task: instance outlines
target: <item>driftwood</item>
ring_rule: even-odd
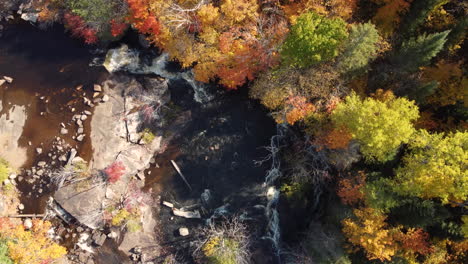
[[[43,218],[46,216],[43,214],[19,214],[15,215],[8,215],[8,218]]]
[[[198,210],[192,211],[185,211],[175,208],[173,208],[173,214],[176,216],[178,216],[191,219],[191,218],[200,219],[201,217],[200,212]]]
[[[174,160],[171,160],[171,163],[176,171],[186,184],[190,190],[191,192],[192,190],[192,189],[190,185],[183,174],[182,173],[180,169],[177,164],[176,164]]]

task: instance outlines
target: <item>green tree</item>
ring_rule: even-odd
[[[341,72],[358,72],[363,70],[367,65],[369,61],[375,57],[378,49],[377,44],[379,40],[379,35],[377,30],[372,23],[366,23],[362,24],[352,25],[350,32],[349,37],[345,45],[345,48],[342,54],[338,60],[338,67]]]
[[[420,67],[428,65],[433,57],[435,57],[442,49],[446,41],[448,35],[450,31],[446,31],[427,35],[422,35],[416,38],[413,38],[403,43],[401,47],[397,52],[391,59],[391,60],[395,65],[398,70],[402,72],[416,72]]]
[[[285,41],[281,49],[281,55],[284,62],[292,66],[307,67],[335,57],[339,54],[339,48],[341,44],[347,37],[346,24],[341,18],[330,19],[312,12],[307,12],[298,17],[296,22],[292,27],[289,35]]]
[[[347,127],[353,136],[360,144],[362,153],[367,161],[373,161],[384,162],[392,159],[398,148],[403,143],[408,142],[415,129],[411,122],[419,117],[418,107],[413,102],[403,98],[397,98],[390,92],[383,93],[383,97],[378,99],[372,98],[367,98],[363,100],[353,92],[350,96],[347,96],[344,102],[338,105],[331,115],[332,119],[338,127],[343,125]]]
[[[448,0],[414,0],[411,5],[409,11],[405,17],[405,22],[401,24],[405,35],[410,36],[414,35],[417,31],[418,27],[422,25],[425,21],[431,11],[440,6],[448,2]]]
[[[405,195],[410,195],[428,199],[433,198],[439,198],[445,204],[451,201],[460,202],[465,201],[468,197],[468,132],[457,132],[446,135],[442,134],[430,134],[424,130],[420,130],[416,135],[409,143],[409,152],[403,157],[404,166],[397,170],[395,189],[398,192]]]

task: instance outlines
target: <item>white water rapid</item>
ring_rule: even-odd
[[[141,61],[139,51],[131,49],[129,49],[127,45],[123,44],[118,48],[111,49],[107,52],[105,60],[102,65],[110,72],[125,71],[136,74],[156,74],[164,78],[171,80],[184,80],[194,89],[194,101],[201,103],[207,103],[215,97],[206,90],[206,85],[195,80],[192,71],[188,70],[180,72],[171,72],[166,69],[166,65],[168,62],[169,56],[167,53],[163,53],[159,56],[153,59],[150,65],[148,65]]]

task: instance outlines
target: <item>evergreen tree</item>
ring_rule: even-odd
[[[377,30],[372,23],[367,23],[363,24],[352,25],[349,37],[345,45],[345,49],[339,59],[338,66],[341,72],[346,72],[350,73],[354,72],[358,72],[362,70],[367,66],[368,62],[376,56],[377,48],[377,44],[379,40],[379,35]]]
[[[340,18],[330,19],[312,12],[308,12],[298,17],[296,22],[292,27],[289,35],[282,46],[281,55],[284,62],[292,66],[303,67],[307,67],[338,56],[338,50],[343,40],[347,38],[346,23]]]
[[[420,67],[425,66],[429,64],[431,59],[437,55],[442,49],[446,41],[448,35],[450,31],[446,31],[427,35],[425,34],[420,36],[416,38],[413,38],[403,43],[399,51],[390,59],[400,72],[416,72]]]
[[[401,24],[405,35],[409,36],[413,36],[417,31],[418,27],[422,25],[425,21],[429,13],[440,5],[445,4],[448,0],[414,0],[411,5],[409,11],[405,17],[405,22]]]

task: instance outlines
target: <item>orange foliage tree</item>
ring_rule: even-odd
[[[441,59],[434,67],[427,67],[423,68],[423,79],[427,81],[436,81],[439,83],[438,88],[433,95],[426,100],[431,103],[443,106],[456,104],[459,101],[463,101],[464,97],[464,93],[468,88],[468,78],[463,73],[462,68],[461,70],[462,61],[456,62],[449,62]]]
[[[339,185],[337,190],[337,194],[341,199],[343,203],[350,205],[355,205],[364,200],[364,194],[363,189],[365,185],[365,181],[366,177],[365,173],[363,171],[359,171],[358,174],[340,180]]]
[[[192,67],[196,80],[202,82],[217,81],[228,89],[235,89],[253,78],[262,71],[276,64],[278,55],[276,51],[288,31],[288,24],[278,3],[273,2],[263,9],[256,0],[223,0],[213,3],[208,1],[192,0],[128,0],[130,11],[130,19],[138,30],[149,34],[148,39],[167,52],[184,67]],[[159,30],[146,30],[153,27]]]
[[[395,233],[394,236],[395,240],[399,242],[401,246],[399,247],[405,251],[406,251],[406,254],[412,254],[417,253],[422,255],[426,255],[432,253],[433,249],[428,241],[429,237],[429,234],[420,228],[417,229],[413,228],[409,228],[406,233],[400,231]]]
[[[387,37],[391,35],[395,29],[400,23],[402,14],[407,12],[410,6],[411,0],[374,0],[372,1],[382,6],[378,9],[375,15],[372,19],[373,22],[381,32],[383,36]]]
[[[349,131],[345,126],[340,126],[338,127],[332,127],[329,129],[323,129],[317,136],[314,142],[320,145],[325,146],[330,149],[343,149],[347,148],[352,138],[352,134]]]
[[[309,103],[305,97],[301,96],[291,96],[287,99],[286,103],[287,107],[286,114],[286,122],[292,125],[296,122],[303,119],[310,114],[316,109],[313,105],[314,104]]]
[[[159,24],[155,16],[150,14],[148,10],[149,0],[127,0],[129,8],[130,14],[129,19],[136,29],[145,34],[158,35],[159,33]]]

